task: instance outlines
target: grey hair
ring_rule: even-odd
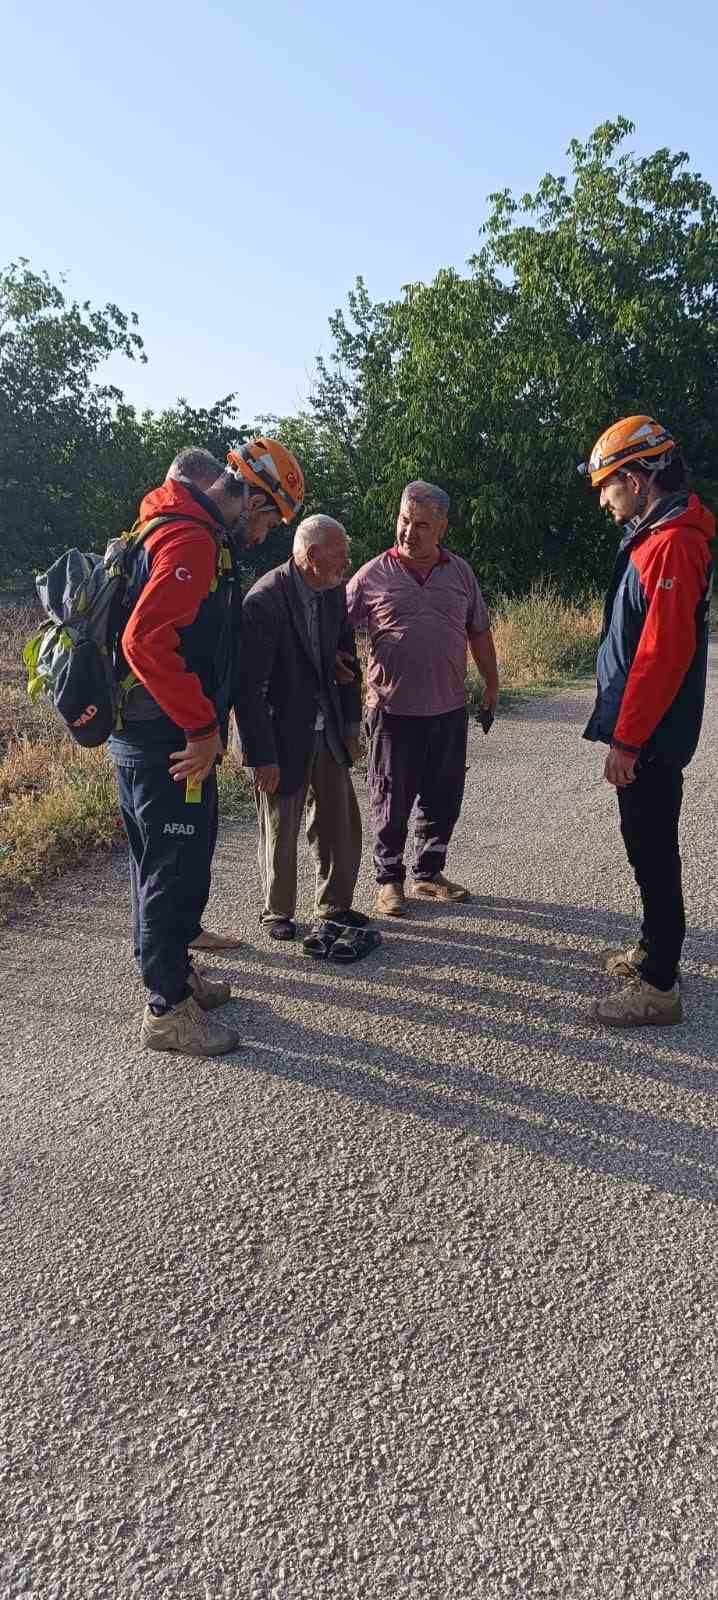
[[[424,480],[415,480],[406,485],[402,493],[401,500],[429,501],[437,511],[448,517],[450,498],[445,490]]]
[[[209,450],[200,447],[188,446],[182,448],[174,458],[166,474],[166,480],[186,479],[202,488],[209,488],[224,473],[224,467]]]
[[[321,545],[330,533],[338,532],[346,536],[346,531],[341,523],[328,515],[320,514],[314,514],[302,520],[298,525],[295,532],[293,542],[293,557],[304,556],[310,547],[314,545]]]

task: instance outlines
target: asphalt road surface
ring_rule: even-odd
[[[717,701],[715,660],[702,751],[687,775],[683,836],[689,931],[684,958],[686,1023],[671,1030],[608,1034],[587,1019],[590,997],[605,990],[598,952],[634,936],[636,903],[598,750],[579,741],[588,697],[582,688],[526,704],[472,737],[467,796],[449,866],[473,891],[470,904],[447,910],[417,904],[405,924],[386,924],[382,949],[346,970],[266,942],[258,931],[253,822],[224,829],[208,921],[245,930],[246,949],[213,964],[234,981],[244,1048],[235,1056],[203,1063],[139,1050],[142,992],[128,950],[126,873],[121,857],[69,878],[3,935],[3,1270],[0,1594],[56,1600],[158,1596],[197,1600],[380,1600],[384,1596],[487,1600],[508,1596],[665,1600],[718,1596],[718,1328]],[[372,907],[372,880],[366,865],[357,904]],[[310,876],[303,865],[302,912],[311,912]]]

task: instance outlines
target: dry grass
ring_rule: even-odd
[[[111,762],[105,749],[83,750],[64,734],[48,703],[31,704],[26,694],[21,650],[39,620],[38,608],[31,603],[0,604],[0,916],[12,908],[20,895],[96,851],[106,850],[124,840]],[[220,772],[220,802],[223,816],[235,817],[246,811],[251,792],[249,778],[228,763]]]
[[[567,602],[550,583],[538,583],[522,599],[501,599],[493,612],[492,625],[499,663],[502,688],[510,693],[534,691],[559,684],[571,678],[589,675],[594,671],[602,613],[601,601],[595,596],[583,602]],[[468,676],[478,691],[479,677],[471,663]]]
[[[109,761],[102,752],[81,752],[81,761],[60,760],[44,757],[44,746],[34,746],[34,757],[27,752],[33,748],[29,743],[16,752],[11,748],[0,769],[3,792],[0,814],[0,912],[9,908],[20,890],[27,889],[87,857],[93,850],[110,848],[119,837],[120,825],[113,777]],[[11,788],[16,774],[19,787]]]
[[[47,704],[32,706],[26,694],[24,669],[21,658],[22,647],[40,620],[39,608],[31,601],[0,605],[0,914],[10,908],[20,894],[87,856],[90,851],[109,848],[120,836],[120,824],[111,766],[104,751],[83,751],[65,736]]]

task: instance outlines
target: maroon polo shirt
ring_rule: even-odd
[[[490,626],[487,608],[474,573],[465,559],[441,549],[437,563],[424,578],[391,549],[365,564],[347,585],[347,601],[350,620],[355,629],[368,635],[367,703],[371,709],[377,705],[394,714],[410,716],[432,716],[454,711],[466,704],[465,678],[468,634],[486,631]]]

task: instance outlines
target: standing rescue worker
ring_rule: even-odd
[[[670,431],[649,416],[639,415],[618,421],[599,437],[588,463],[579,469],[600,492],[600,504],[624,530],[606,600],[597,671],[598,699],[583,737],[611,745],[604,767],[606,780],[617,789],[621,831],[642,899],[643,921],[639,943],[607,957],[606,969],[611,975],[628,978],[628,985],[617,994],[594,1004],[594,1017],[610,1027],[675,1024],[682,1020],[679,964],[685,929],[678,831],[685,768],[695,752],[701,728],[705,696],[714,516],[686,487],[685,469]]]
[[[237,566],[241,545],[261,544],[272,527],[291,522],[303,507],[304,479],[296,459],[278,442],[259,437],[229,452],[227,468],[216,462],[216,480],[203,489],[185,472],[192,469],[191,454],[203,456],[207,484],[207,452],[182,452],[166,480],[140,503],[140,525],[160,516],[166,520],[150,533],[138,552],[137,599],[120,643],[131,686],[123,710],[123,723],[110,740],[123,817],[129,840],[134,949],[149,996],[140,1033],[143,1046],[193,1055],[217,1055],[236,1048],[240,1035],[208,1014],[231,998],[229,985],[213,981],[192,965],[187,948],[198,935],[209,892],[211,862],[217,831],[216,762],[224,753],[229,713],[237,699],[241,597]]]

